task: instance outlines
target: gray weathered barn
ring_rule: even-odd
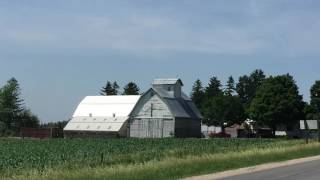
[[[147,92],[143,94],[134,108],[130,115],[128,131],[128,136],[133,137],[147,137],[152,138],[176,136],[177,137],[201,137],[201,119],[202,117],[198,110],[190,98],[182,92],[183,82],[179,79],[155,79],[151,87]]]
[[[140,96],[91,96],[87,97],[81,102],[71,120],[64,130],[66,137],[90,137],[94,136],[103,137],[117,136],[124,137],[147,138],[178,137],[201,137],[201,115],[196,107],[189,97],[182,92],[183,82],[179,79],[155,79],[150,89]]]

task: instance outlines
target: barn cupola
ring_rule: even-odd
[[[179,79],[155,79],[152,84],[153,88],[162,92],[165,92],[169,94],[173,97],[176,98],[180,98],[181,96],[181,91],[183,84],[181,80]]]

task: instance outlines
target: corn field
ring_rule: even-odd
[[[0,139],[0,175],[9,176],[18,175],[23,172],[34,171],[41,173],[48,169],[63,168],[73,169],[76,168],[106,166],[118,164],[126,164],[141,163],[153,160],[160,160],[171,157],[183,158],[189,156],[199,156],[208,154],[230,152],[241,151],[255,148],[278,147],[289,146],[302,142],[298,141],[272,140],[270,139],[172,139],[168,139],[62,139],[40,140],[26,140]]]

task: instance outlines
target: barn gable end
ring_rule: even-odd
[[[130,122],[128,126],[129,137],[141,137],[152,138],[169,137],[173,136],[178,137],[200,137],[201,133],[201,120],[202,116],[190,98],[182,92],[181,87],[184,85],[180,79],[158,79],[153,81],[153,87],[148,90],[145,94],[143,94],[132,113]]]
[[[145,93],[138,102],[132,113],[130,115],[130,120],[128,134],[129,137],[148,138],[154,138],[169,137],[173,136],[174,131],[173,126],[174,128],[174,120],[172,115],[168,107],[161,98],[154,90],[151,89]]]

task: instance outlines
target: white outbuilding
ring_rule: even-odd
[[[78,106],[72,117],[72,118],[64,129],[64,133],[65,137],[103,137],[107,136],[114,137],[122,137],[126,136],[127,123],[129,118],[129,115],[135,106],[140,97],[139,95],[130,95],[126,96],[88,96],[84,98]]]

